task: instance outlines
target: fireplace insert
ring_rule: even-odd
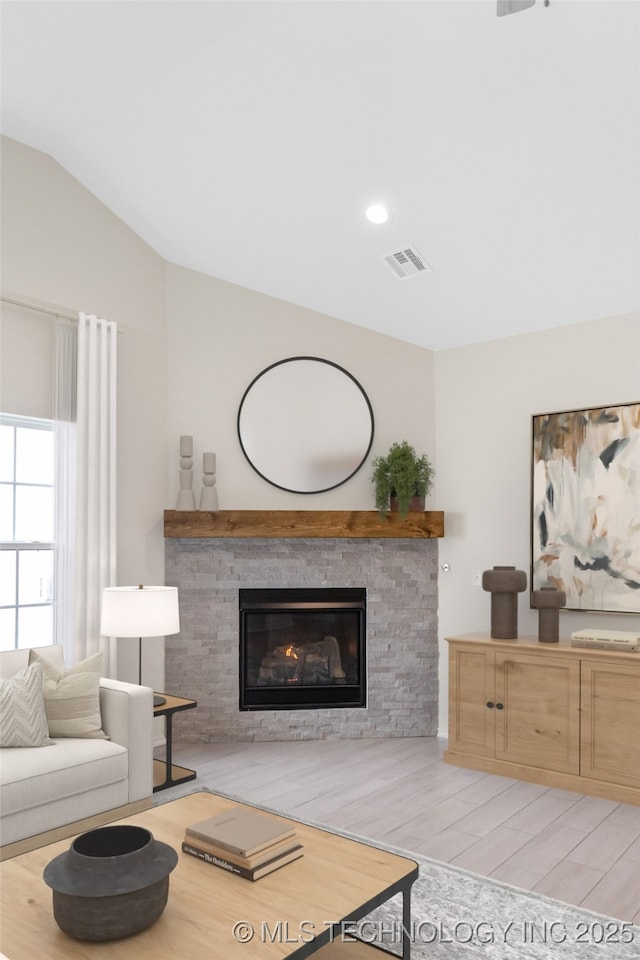
[[[362,588],[295,588],[291,589],[240,589],[239,594],[240,632],[240,656],[239,669],[241,710],[264,710],[360,707],[366,706],[365,638],[366,634],[366,590]]]

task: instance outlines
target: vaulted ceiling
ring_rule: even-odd
[[[640,222],[640,4],[635,0],[552,0],[506,17],[496,17],[496,0],[317,0],[289,2],[213,2],[209,0],[41,2],[2,1],[2,133],[51,155],[167,260],[434,350],[639,310]],[[383,255],[413,247],[430,268],[400,280]],[[373,225],[364,218],[364,208],[374,201],[386,203],[391,216],[385,225]]]

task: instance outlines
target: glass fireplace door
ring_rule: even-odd
[[[365,665],[366,590],[358,588],[244,590],[240,590],[240,709],[285,709],[329,707],[362,707],[366,704]]]

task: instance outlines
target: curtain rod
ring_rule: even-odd
[[[74,323],[78,323],[78,315],[69,313],[62,309],[57,310],[53,307],[41,306],[36,301],[32,302],[5,295],[0,295],[0,301],[9,304],[23,308],[59,319],[62,319]],[[123,332],[123,328],[116,324],[116,329],[119,334]]]
[[[51,307],[41,306],[34,302],[29,302],[13,297],[2,295],[0,299],[3,302],[33,311],[58,318],[77,322],[78,317],[66,312],[63,310],[57,310]]]

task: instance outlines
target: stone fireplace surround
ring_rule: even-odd
[[[174,695],[197,699],[198,707],[176,731],[177,738],[185,742],[248,741],[423,736],[437,735],[438,691],[437,581],[438,539],[283,537],[177,537],[173,533],[165,542],[166,583],[179,588],[181,633],[166,640],[165,688]],[[239,631],[238,592],[241,587],[367,587],[367,707],[240,712],[238,700],[238,665]]]

